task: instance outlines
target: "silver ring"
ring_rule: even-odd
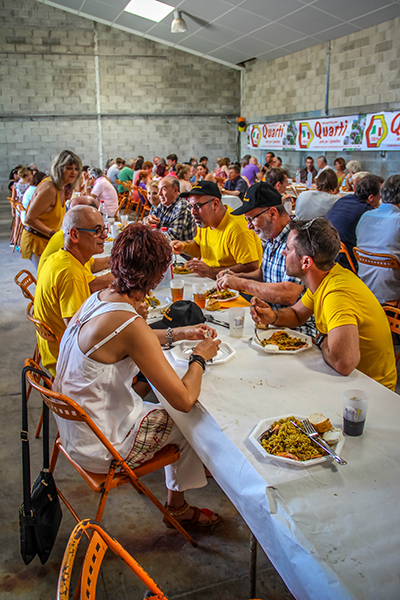
[[[224,270],[224,274],[227,274],[229,272],[229,268],[228,268]]]

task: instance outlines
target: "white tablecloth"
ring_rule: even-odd
[[[219,335],[233,346],[237,353],[232,360],[224,365],[207,366],[199,401],[188,415],[171,408],[164,398],[160,398],[202,460],[242,515],[293,594],[298,599],[335,600],[348,598],[398,600],[400,593],[399,559],[400,541],[399,499],[400,495],[399,461],[400,457],[400,400],[398,396],[357,371],[346,377],[341,376],[325,364],[319,351],[315,348],[296,355],[269,355],[252,348],[249,341],[253,331],[253,323],[247,313],[243,338],[231,338],[227,329],[217,328]],[[341,426],[342,392],[350,388],[364,389],[371,396],[365,434],[358,438],[347,437],[342,454],[349,464],[341,467],[330,461],[312,468],[281,466],[261,456],[249,441],[248,436],[259,420],[294,413],[307,416],[313,412],[323,412],[335,426]],[[186,276],[185,297],[190,298],[191,283],[200,279],[196,276]],[[167,357],[181,376],[186,370],[167,351]],[[228,322],[228,310],[212,314],[217,318]]]

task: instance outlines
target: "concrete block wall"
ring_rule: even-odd
[[[0,186],[4,199],[10,170],[17,164],[35,162],[43,170],[48,169],[54,156],[62,149],[69,148],[75,151],[85,163],[99,165],[99,140],[101,144],[104,163],[111,156],[135,157],[142,153],[146,159],[175,152],[182,161],[193,155],[207,155],[213,163],[219,154],[235,157],[237,132],[236,119],[224,117],[240,115],[240,72],[230,68],[109,27],[32,0],[0,0],[0,52],[4,52],[1,63],[0,116]],[[95,42],[98,46],[99,86],[96,90]],[[100,141],[97,117],[98,99],[102,116]],[[139,115],[159,115],[144,119]]]
[[[330,77],[329,109],[333,111],[338,108],[366,105],[400,103],[400,17],[359,32],[332,41]]]
[[[400,109],[400,17],[359,32],[333,40],[331,46],[328,113],[333,116]],[[325,115],[326,83],[326,62],[327,44],[322,44],[269,62],[257,60],[249,62],[242,74],[242,113],[248,123],[290,119],[311,118]],[[352,159],[359,160],[364,169],[384,177],[400,172],[400,151],[387,151],[384,157],[378,152],[358,152],[327,152],[327,159],[332,165],[335,158],[340,155],[347,161]],[[291,152],[282,150],[274,152],[281,157],[284,165],[293,176],[297,168],[304,165],[305,158],[309,155],[316,159],[320,152]],[[246,134],[241,134],[241,155],[249,152],[246,143]],[[253,150],[263,165],[267,150]]]
[[[383,104],[388,108],[391,103],[397,109],[400,101],[400,17],[364,30],[331,41],[330,77],[329,82],[329,110],[331,114],[337,114],[338,109],[348,109],[368,105]],[[326,86],[326,64],[327,44],[325,43],[270,61],[253,60],[248,63],[242,75],[242,114],[248,121],[292,113],[322,112],[325,108]]]
[[[242,74],[242,114],[249,121],[254,121],[256,117],[276,115],[284,113],[303,112],[316,110],[324,105],[326,72],[326,44],[322,44],[270,61],[255,60],[246,64],[246,68]]]

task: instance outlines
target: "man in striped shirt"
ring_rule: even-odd
[[[248,223],[248,227],[256,232],[264,243],[263,257],[261,267],[255,271],[246,273],[237,274],[227,270],[221,271],[217,277],[217,289],[236,289],[252,296],[256,296],[266,301],[275,309],[293,305],[304,293],[305,287],[299,279],[286,274],[286,260],[283,253],[290,230],[289,228],[290,218],[283,205],[281,194],[268,183],[261,182],[253,185],[246,192],[242,206],[230,213],[236,215],[244,214]],[[298,329],[310,335],[315,335],[316,331],[314,320],[311,320]]]

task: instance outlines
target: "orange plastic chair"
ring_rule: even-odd
[[[55,442],[50,463],[50,470],[53,474],[60,451],[67,459],[93,491],[101,495],[95,518],[97,522],[101,521],[109,491],[114,488],[129,483],[138,491],[146,495],[168,520],[176,530],[182,534],[193,546],[197,545],[193,539],[140,480],[141,477],[177,461],[180,456],[179,447],[173,444],[168,445],[155,454],[153,458],[147,461],[138,467],[133,469],[129,466],[81,406],[67,396],[54,392],[43,387],[31,373],[27,372],[27,382],[41,394],[43,400],[54,414],[64,419],[85,422],[111,455],[113,459],[107,473],[103,474],[94,473],[84,469],[71,458],[63,446],[59,435]],[[58,489],[57,492],[78,523],[80,519],[71,505]],[[27,359],[24,366],[38,367],[31,359]]]
[[[358,262],[369,265],[384,268],[388,268],[397,269],[400,273],[400,263],[398,259],[394,256],[387,254],[374,253],[368,252],[357,247],[353,247],[353,251]]]
[[[37,282],[35,278],[29,270],[22,269],[14,278],[15,283],[19,286],[25,298],[33,302],[34,300],[34,292],[32,293],[29,288],[32,285],[36,286]]]
[[[58,580],[56,600],[69,600],[70,596],[71,578],[74,562],[83,534],[88,530],[93,531],[84,559],[79,583],[80,589],[79,599],[84,600],[95,600],[98,577],[105,553],[109,548],[118,556],[152,593],[148,600],[168,600],[153,580],[113,536],[102,526],[94,520],[85,519],[76,525],[71,534],[63,557]]]
[[[393,333],[400,335],[400,309],[393,306],[384,305],[383,308],[385,312],[388,319],[390,328]],[[400,349],[396,356],[396,365],[400,357]]]
[[[353,272],[357,275],[357,272],[353,262],[347,248],[343,242],[341,242],[340,250],[339,253],[344,253],[348,261]]]
[[[50,326],[38,319],[33,316],[34,303],[30,302],[27,308],[26,315],[29,321],[33,323],[35,326],[37,334],[43,339],[48,341],[56,342],[59,346],[60,340],[58,337],[53,331]],[[43,422],[43,412],[42,412],[36,429],[35,438],[39,438]],[[38,344],[37,344],[34,352],[33,361],[37,364],[39,364],[41,360]],[[31,387],[29,384],[27,387],[27,399],[28,401],[31,391]],[[52,381],[54,377],[49,375]]]

